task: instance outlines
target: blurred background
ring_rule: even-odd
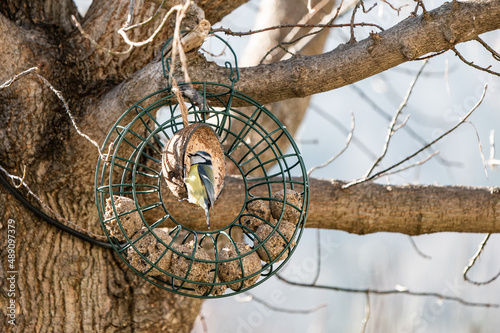
[[[487,167],[487,177],[480,153],[479,137],[486,160],[490,157],[490,133],[495,130],[500,141],[500,78],[467,66],[450,51],[430,59],[418,81],[400,119],[410,115],[406,126],[395,134],[381,166],[387,167],[406,157],[451,128],[479,101],[485,83],[488,88],[483,102],[469,119],[473,125],[465,123],[433,147],[439,154],[422,165],[392,176],[378,179],[377,183],[485,186],[500,186],[500,174],[498,170]],[[485,236],[480,234],[441,233],[412,237],[419,254],[408,235],[384,233],[359,236],[340,231],[321,230],[319,234],[320,258],[320,274],[317,284],[350,288],[390,289],[407,288],[414,292],[433,292],[479,303],[500,303],[500,278],[485,286],[476,286],[464,281],[462,273]],[[353,140],[344,154],[327,167],[314,171],[310,177],[350,181],[363,176],[382,151],[389,123],[402,101],[423,61],[407,63],[349,86],[313,96],[302,125],[295,136],[308,169],[323,163],[343,148],[351,125],[351,113],[355,115],[356,125]],[[361,332],[367,304],[366,294],[297,287],[273,278],[246,293],[235,297],[204,301],[201,318],[195,325],[194,332]],[[466,305],[433,297],[371,294],[369,298],[370,313],[365,332],[496,332],[500,326],[500,309]],[[318,268],[318,234],[316,229],[306,229],[294,255],[280,274],[294,281],[311,283]],[[394,7],[404,6],[398,14],[382,1],[368,13],[358,12],[355,20],[375,23],[387,29],[407,17],[415,7],[415,1],[391,1]],[[500,271],[500,235],[492,235],[479,260],[469,273],[471,279],[482,281],[488,280]],[[214,28],[223,27],[236,31],[252,30],[261,0],[251,0],[218,23],[212,22]],[[466,59],[484,67],[496,64],[491,54],[475,41],[456,46]],[[329,51],[348,41],[350,36],[348,28],[335,28],[330,31],[325,51]],[[236,51],[239,59],[250,50],[246,48],[250,37],[223,36]],[[500,31],[480,36],[498,52],[500,48]],[[356,28],[356,39],[363,40],[373,28]],[[424,1],[428,11],[440,6],[443,1]],[[90,4],[90,0],[75,1],[83,13]],[[349,22],[353,11],[349,11],[335,22]],[[430,150],[419,155],[413,162],[423,159],[429,155]],[[226,54],[213,60],[224,63]],[[205,43],[203,48],[210,52],[210,43]],[[373,5],[371,1],[364,4],[367,8]],[[500,151],[494,157],[500,160]]]

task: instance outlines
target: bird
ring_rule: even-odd
[[[188,202],[195,204],[201,207],[205,210],[206,218],[208,229],[210,229],[209,209],[213,206],[215,200],[214,195],[214,183],[215,183],[212,165],[211,156],[210,154],[204,151],[197,151],[187,156],[190,158],[191,164],[187,177],[184,178],[188,194]]]

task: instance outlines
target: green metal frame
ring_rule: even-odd
[[[100,158],[97,163],[95,183],[95,196],[99,218],[104,232],[121,258],[138,274],[158,287],[188,296],[204,298],[225,297],[246,291],[264,282],[286,264],[295,249],[292,243],[298,242],[301,237],[306,219],[309,200],[309,187],[306,169],[298,148],[290,134],[279,120],[260,103],[234,89],[234,84],[239,77],[235,55],[235,67],[227,61],[226,66],[231,68],[230,85],[207,82],[193,82],[204,99],[208,110],[204,110],[192,103],[188,109],[190,117],[196,122],[205,122],[217,133],[224,148],[225,157],[237,167],[243,179],[245,196],[241,209],[233,222],[218,230],[200,231],[182,225],[182,216],[172,216],[162,198],[162,192],[169,191],[161,175],[161,152],[163,144],[159,137],[160,133],[168,139],[184,126],[178,105],[170,88],[163,89],[147,96],[128,109],[117,121],[108,134],[102,146],[102,151],[107,152],[106,161]],[[242,270],[242,278],[228,282],[216,281],[220,264],[225,261],[238,260],[243,270],[242,258],[256,251],[261,247],[270,255],[265,245],[272,234],[279,234],[288,246],[270,263],[263,263],[260,270],[247,276]],[[273,194],[278,189],[294,189],[302,193],[302,207],[293,206],[284,194],[281,216],[276,225],[244,210],[248,202],[255,200],[274,201]],[[224,238],[233,244],[234,248],[238,251],[231,234],[232,228],[241,228],[248,239],[252,241],[257,238],[260,243],[248,252],[226,260],[217,259],[217,244]],[[188,259],[190,263],[186,276],[177,276],[156,266],[168,250]],[[138,241],[149,234],[153,235],[165,248],[157,262],[151,262],[136,246]],[[147,231],[136,239],[131,239],[122,226],[121,218],[133,212],[138,212]],[[291,206],[301,213],[290,241],[278,230],[287,206]],[[194,262],[208,262],[214,270],[213,281],[209,282],[192,281],[187,278]],[[247,216],[257,217],[275,230],[265,239],[259,239],[255,233],[240,222]],[[210,295],[215,286],[238,283],[261,273],[261,277],[253,286],[234,291],[229,289],[225,294],[216,296]],[[133,199],[136,209],[118,214],[112,195],[124,196]],[[140,272],[130,264],[126,251],[133,248],[150,267],[146,272]],[[212,244],[215,259],[207,260],[195,258],[196,252],[202,242]],[[173,242],[165,243],[156,234],[154,229],[163,224],[175,225],[169,233]],[[105,225],[113,220],[117,223],[126,241],[121,243],[111,236]],[[193,240],[195,246],[190,256],[173,249],[173,243],[186,243]],[[156,118],[156,111],[161,107],[168,107],[171,117],[161,124]],[[204,295],[197,295],[187,283],[210,286]],[[251,106],[252,112],[243,112],[232,106],[235,100],[242,101]],[[109,197],[115,218],[105,219],[106,201]],[[147,275],[151,269],[160,270],[170,281]],[[156,221],[148,221],[147,214],[150,210],[163,217]],[[288,141],[288,151],[284,153],[278,144],[278,140]],[[257,188],[266,192],[266,196],[256,197],[251,192]],[[261,138],[251,144],[245,140],[250,134]],[[273,129],[266,129],[260,124],[264,121],[275,124]],[[164,74],[168,75],[168,59],[162,59]],[[224,88],[224,93],[211,93],[215,88]],[[277,261],[286,252],[288,256],[284,261]]]

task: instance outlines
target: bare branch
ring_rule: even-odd
[[[96,141],[92,139],[86,134],[81,131],[76,123],[76,121],[72,114],[67,102],[62,94],[59,90],[55,89],[53,85],[49,81],[39,74],[37,73],[38,69],[37,67],[32,67],[14,76],[1,85],[0,90],[8,87],[15,81],[23,76],[28,74],[32,74],[40,80],[57,96],[62,103],[71,121],[74,128],[78,134],[89,142],[96,147],[99,154],[102,159],[106,159],[101,150],[99,145]]]
[[[398,16],[402,8],[406,7],[407,6],[409,5],[407,4],[405,4],[399,7],[396,7],[390,3],[390,2],[386,0],[382,0],[382,2],[386,3],[390,8],[397,12]]]
[[[371,11],[377,4],[377,2],[374,3],[371,8],[365,9],[364,4],[362,0],[359,0],[359,1],[354,8],[351,18],[350,23],[350,34],[351,36],[349,42],[348,40],[348,44],[355,43],[356,39],[354,35],[354,28],[355,24],[354,21],[357,10],[360,6],[361,6],[364,13],[367,13]],[[383,31],[382,27],[380,29]]]
[[[493,58],[498,61],[500,61],[500,53],[496,51],[479,37],[477,37],[476,40],[477,41],[486,49],[491,53]]]
[[[490,167],[490,168],[494,168],[498,167],[499,164],[500,166],[500,160],[496,159],[495,158],[495,131],[491,129],[489,138],[490,144],[490,154],[487,163]]]
[[[433,53],[432,54],[420,57],[413,59],[416,61],[422,60],[426,60],[440,55],[448,51],[448,49],[446,49]]]
[[[432,257],[428,255],[427,255],[420,250],[415,242],[415,241],[412,236],[409,236],[408,238],[413,248],[416,252],[419,255],[425,259],[432,259]]]
[[[424,5],[422,0],[413,0],[416,2],[416,6],[413,12],[412,13],[413,16],[417,16],[418,12],[418,8],[421,7],[424,15],[428,12],[427,11]]]
[[[36,71],[39,69],[36,67],[32,67],[20,73],[15,75],[11,78],[5,82],[1,85],[0,84],[0,89],[3,89],[8,87],[18,79],[25,75],[26,75],[34,71]]]
[[[366,331],[366,327],[368,323],[371,314],[370,299],[370,293],[368,292],[366,292],[366,300],[365,311],[365,315],[361,323],[361,333],[363,333]]]
[[[223,32],[228,35],[237,36],[245,36],[264,32],[278,29],[293,28],[332,28],[355,27],[364,27],[369,26],[378,28],[381,32],[385,30],[379,25],[372,23],[359,22],[361,23],[345,24],[283,24],[279,25],[256,30],[250,30],[246,32],[235,32],[230,29],[221,27],[219,28],[212,29],[212,32]]]
[[[427,63],[425,60],[419,71],[415,77],[412,81],[406,95],[397,110],[390,123],[387,135],[383,149],[382,153],[367,172],[364,178],[368,178],[372,172],[378,165],[385,156],[387,152],[391,139],[397,130],[395,126],[396,126],[397,120],[403,109],[406,106],[414,87],[416,83]],[[406,123],[405,121],[398,129]]]
[[[365,182],[373,180],[380,177],[384,175],[389,171],[406,162],[416,156],[430,147],[451,133],[457,128],[464,123],[467,119],[479,106],[482,102],[486,93],[487,85],[485,85],[481,96],[479,100],[473,108],[453,127],[417,151],[399,162],[369,177],[365,177],[349,183],[343,186],[345,188]]]
[[[318,114],[338,129],[344,134],[348,137],[350,130],[332,116],[318,105],[313,102],[311,102],[309,106],[310,109]],[[365,144],[354,136],[353,136],[351,140],[354,145],[355,145],[367,156],[374,159],[377,157]]]
[[[490,70],[491,66],[491,65],[485,68],[478,65],[474,64],[474,62],[468,61],[464,58],[460,52],[453,46],[451,48],[459,58],[461,61],[470,66],[476,69],[487,72],[487,73],[492,74],[498,76],[500,76],[500,73]]]
[[[467,277],[467,274],[471,268],[472,268],[483,251],[491,235],[489,232],[479,246],[479,248],[475,255],[472,257],[469,263],[464,270],[463,275],[464,280],[472,284],[477,285],[485,285],[490,283],[497,279],[499,276],[500,278],[500,272],[498,273],[490,279],[483,282],[479,282],[475,281],[472,280]]]
[[[378,104],[371,98],[361,89],[355,84],[349,86],[363,99],[381,116],[389,121],[391,118],[391,116],[378,106]],[[414,139],[421,144],[425,144],[425,139],[418,133],[408,126],[402,128],[403,130],[409,134]],[[441,162],[448,166],[457,164],[440,158]],[[369,156],[373,156],[374,159],[378,157],[373,155],[370,150]],[[438,155],[434,152],[431,152],[433,156]],[[354,138],[353,142],[356,143],[356,138]],[[425,75],[427,73],[422,73],[421,76]],[[366,150],[363,151],[367,154]]]
[[[304,48],[307,43],[307,38],[321,33],[326,27],[320,27],[320,25],[331,25],[339,15],[345,0],[341,0],[333,17],[329,18],[326,14],[319,22],[314,23],[319,27],[309,32],[300,36],[301,31],[301,27],[294,27],[278,44],[267,51],[262,57],[259,63],[260,64],[264,63],[265,59],[275,50],[278,48],[282,49],[285,53],[293,55],[294,53],[289,51],[285,46],[288,45],[294,45],[295,50],[300,50]],[[315,15],[308,12],[297,24],[306,24],[312,20]],[[324,8],[330,1],[323,0],[314,7],[314,13],[320,13],[320,10]],[[277,61],[285,60],[284,55],[280,58],[276,58]]]
[[[159,26],[153,33],[150,37],[140,42],[135,42],[131,41],[126,33],[128,30],[145,24],[148,22],[150,22],[157,13],[156,13],[151,17],[147,20],[131,27],[130,25],[132,17],[129,11],[129,14],[127,20],[123,27],[116,32],[124,39],[124,41],[129,47],[124,51],[114,51],[102,46],[86,32],[78,21],[74,15],[71,18],[73,22],[83,36],[89,40],[93,45],[102,50],[110,54],[115,55],[122,55],[130,53],[134,47],[142,46],[151,42],[161,29],[164,25],[169,17],[174,11],[178,11],[182,6],[178,5],[171,8],[164,16]],[[131,0],[131,7],[133,3]]]
[[[292,281],[284,277],[280,274],[276,274],[279,280],[291,285],[296,286],[319,289],[350,293],[360,293],[378,295],[388,295],[401,294],[414,296],[429,297],[437,298],[443,300],[453,301],[466,306],[493,308],[499,308],[500,304],[492,303],[484,303],[467,301],[459,297],[446,295],[434,292],[414,292],[405,287],[398,286],[394,289],[382,290],[366,288],[368,289],[348,288],[335,286],[311,284]]]
[[[322,303],[310,309],[300,310],[302,309],[293,309],[278,307],[273,305],[269,303],[263,299],[259,298],[252,294],[247,292],[248,293],[246,293],[249,297],[244,300],[246,301],[250,301],[252,300],[258,303],[263,305],[268,308],[274,311],[279,312],[297,314],[309,314],[317,311],[328,306],[328,304],[326,303]]]
[[[475,39],[479,34],[500,28],[500,2],[491,0],[446,3],[434,10],[428,12],[427,16],[408,18],[391,28],[381,32],[376,40],[370,37],[353,44],[344,44],[329,52],[313,56],[297,56],[287,60],[240,69],[240,79],[235,85],[235,89],[258,100],[263,104],[296,97],[303,97],[341,87],[379,73],[403,63],[427,54],[449,49],[453,45]],[[131,100],[138,100],[163,84],[163,77],[154,73],[161,72],[161,63],[157,62],[149,65],[132,77],[119,88],[124,91],[114,95]],[[197,66],[190,66],[190,78],[196,82],[207,81],[219,83],[227,83],[229,69],[210,63],[201,61],[196,57],[192,57]],[[114,112],[123,112],[119,109]]]
[[[312,168],[307,172],[309,178],[311,174],[315,170],[326,167],[334,161],[345,152],[349,145],[352,139],[355,127],[355,120],[354,115],[355,114],[351,113],[351,129],[347,137],[346,142],[343,148],[342,148],[340,152],[339,152],[324,163],[320,165],[316,166]]]
[[[484,171],[486,176],[486,178],[488,178],[487,163],[487,162],[484,156],[483,151],[482,145],[479,134],[476,128],[472,122],[468,121],[466,123],[470,124],[475,132],[478,143],[478,146],[481,159],[483,166]]]
[[[423,164],[430,160],[432,158],[440,153],[439,151],[435,151],[423,159],[409,165],[396,170],[385,173],[383,176],[387,176],[399,173]]]
[[[209,332],[205,317],[202,312],[203,311],[200,311],[199,318],[202,325],[202,328],[204,333],[208,333]]]

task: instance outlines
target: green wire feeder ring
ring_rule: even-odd
[[[158,287],[183,295],[203,298],[226,297],[246,291],[267,280],[283,266],[291,256],[301,236],[306,219],[309,197],[309,185],[303,160],[291,135],[276,117],[260,103],[234,89],[234,85],[239,77],[236,56],[227,43],[218,36],[213,35],[227,46],[234,57],[234,66],[226,61],[226,67],[230,69],[230,85],[208,82],[192,82],[203,99],[202,107],[187,97],[188,116],[191,122],[212,130],[217,136],[223,151],[224,166],[241,177],[241,193],[237,195],[231,190],[231,211],[237,212],[233,216],[223,211],[218,211],[218,207],[224,207],[224,190],[210,213],[214,230],[201,230],[191,222],[204,216],[203,209],[173,197],[162,170],[162,149],[168,141],[184,128],[179,105],[171,87],[155,92],[136,103],[123,114],[111,129],[102,146],[102,150],[109,152],[105,160],[99,158],[96,171],[95,192],[99,218],[105,233],[116,252],[137,274]],[[162,58],[164,74],[168,80],[169,58]],[[240,109],[233,107],[236,101],[247,106]],[[232,202],[239,198],[237,207]]]

